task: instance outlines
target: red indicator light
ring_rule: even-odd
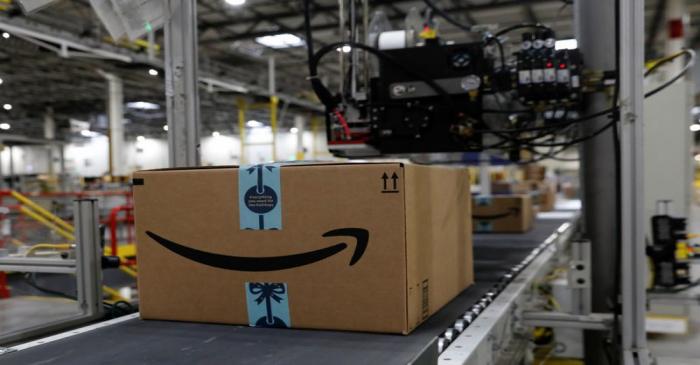
[[[553,67],[553,63],[548,61],[546,64],[547,69],[548,68],[552,68]]]
[[[564,69],[566,68],[566,64],[562,64],[564,63],[560,64],[559,63],[559,67],[560,69]]]
[[[682,38],[684,35],[684,25],[682,19],[673,19],[668,21],[668,28],[669,38],[673,39]]]

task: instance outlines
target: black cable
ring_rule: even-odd
[[[340,47],[347,46],[363,50],[397,67],[409,76],[424,82],[434,90],[438,94],[444,97],[450,109],[456,113],[457,108],[455,107],[454,102],[447,91],[439,85],[436,81],[410,69],[392,56],[380,50],[361,43],[345,41],[329,44],[319,49],[310,60],[309,64],[312,86],[324,105],[329,109],[333,109],[336,103],[328,90],[318,77],[317,72],[320,61],[325,55]],[[329,96],[326,101],[323,100],[324,94]]]
[[[652,73],[658,69],[662,66],[668,63],[673,61],[679,57],[682,56],[688,53],[684,52],[687,50],[682,50],[677,53],[668,57],[666,57],[657,62],[654,63],[650,68],[645,71],[644,75],[645,77]]]
[[[552,31],[552,29],[551,28],[540,23],[523,23],[515,25],[503,29],[498,31],[494,34],[494,37],[497,38],[501,36],[514,30],[521,29],[530,28],[546,30]]]
[[[333,108],[337,102],[328,89],[326,88],[318,77],[317,68],[312,66],[311,61],[314,56],[314,48],[311,30],[310,0],[304,0],[304,23],[306,42],[309,72],[309,78],[312,88],[319,99],[328,109],[333,109]]]
[[[73,295],[59,291],[54,290],[43,287],[36,283],[36,273],[27,273],[24,277],[26,283],[31,287],[39,291],[50,295],[64,298],[73,300],[77,300],[77,297]]]
[[[644,94],[644,98],[650,97],[663,90],[672,84],[679,79],[685,76],[688,70],[694,65],[696,57],[696,53],[690,49],[683,49],[677,56],[681,54],[686,54],[690,59],[683,68],[677,75],[672,78],[656,88]],[[654,65],[645,74],[645,76],[655,69]]]
[[[449,23],[453,25],[458,28],[467,32],[472,32],[471,26],[464,25],[453,18],[443,10],[437,6],[430,0],[423,0],[424,3],[437,14],[443,18]]]

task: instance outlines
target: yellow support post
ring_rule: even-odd
[[[246,124],[245,117],[246,103],[244,99],[238,97],[237,101],[238,115],[238,123],[240,144],[239,163],[242,166],[245,162],[244,153],[245,155],[245,128]]]
[[[27,206],[35,211],[39,214],[43,215],[49,221],[55,224],[64,230],[73,233],[74,231],[74,227],[57,216],[35,203],[27,197],[14,190],[10,190],[11,196],[19,202]]]
[[[270,101],[269,105],[270,109],[270,119],[272,134],[272,160],[275,161],[277,160],[276,151],[277,153],[276,143],[278,116],[278,110],[279,98],[274,95],[270,97]]]
[[[41,223],[45,226],[58,234],[64,238],[70,241],[75,241],[75,238],[72,233],[69,233],[47,219],[33,211],[25,206],[20,206],[20,212],[37,221]]]

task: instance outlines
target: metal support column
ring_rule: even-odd
[[[44,116],[44,139],[51,141],[55,139],[56,130],[53,109],[52,107],[47,107]],[[54,160],[55,145],[49,144],[47,147],[47,173],[51,176],[55,175]]]
[[[620,88],[621,175],[622,213],[622,258],[622,344],[624,365],[644,365],[650,362],[646,339],[645,320],[646,289],[645,284],[647,272],[645,254],[645,241],[644,176],[643,172],[644,150],[643,118],[644,86],[644,2],[636,0],[620,0],[620,62],[621,68],[619,72]]]
[[[169,0],[168,4],[172,15],[165,25],[165,37],[164,41],[165,55],[165,82],[169,148],[169,162],[171,167],[196,166],[200,164],[199,146],[200,142],[199,105],[197,74],[198,66],[197,31],[197,19],[196,2],[189,0]]]
[[[571,259],[568,272],[568,284],[572,291],[572,301],[573,305],[572,314],[587,315],[591,313],[591,245],[590,241],[584,240],[580,240],[572,242],[571,249]]]
[[[125,167],[124,148],[124,127],[123,123],[124,115],[124,108],[123,85],[122,79],[117,75],[100,71],[100,74],[104,77],[108,84],[108,94],[107,105],[109,129],[109,176],[122,176],[126,175]]]
[[[246,139],[246,111],[247,105],[245,99],[239,98],[235,101],[237,102],[238,120],[238,127],[240,144],[239,163],[241,165],[246,163],[245,155]]]
[[[582,144],[581,155],[581,180],[583,203],[583,226],[585,237],[591,241],[592,283],[592,311],[600,313],[611,311],[609,303],[613,298],[615,270],[615,251],[618,226],[616,212],[616,171],[612,130],[608,129],[595,138],[589,140]],[[607,0],[574,1],[575,30],[579,48],[586,58],[586,67],[603,71],[615,69],[615,42],[615,1]],[[607,334],[598,332],[586,331],[584,338],[586,364],[607,364],[604,343]],[[588,95],[584,116],[609,108],[612,102],[609,97],[601,93]],[[588,135],[610,122],[608,118],[600,117],[581,124],[584,134]]]
[[[98,203],[96,199],[78,199],[74,203],[76,246],[76,258],[78,262],[76,274],[77,283],[78,303],[87,317],[95,317],[101,315],[104,311],[102,303],[102,277],[101,258],[102,254],[100,244],[99,224]]]
[[[268,72],[270,100],[270,120],[272,136],[272,161],[277,160],[277,144],[278,122],[278,111],[279,99],[276,93],[276,69],[274,56],[268,59]]]
[[[303,135],[305,130],[304,121],[304,117],[300,115],[296,115],[294,121],[295,121],[296,135],[296,149],[295,160],[304,160],[305,156],[303,141]]]
[[[491,195],[491,179],[489,165],[490,167],[490,157],[487,153],[482,153],[478,155],[480,160],[479,171],[480,193],[482,195]]]
[[[12,145],[10,145],[9,148],[9,188],[11,189],[15,189],[15,179],[14,158],[14,149]]]

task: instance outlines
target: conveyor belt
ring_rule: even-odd
[[[498,234],[476,235],[474,247],[476,284],[466,290],[408,336],[330,331],[265,329],[226,325],[153,321],[134,319],[24,350],[0,355],[0,364],[23,364],[46,363],[49,359],[51,364],[133,364],[154,363],[181,364],[203,363],[250,364],[407,364],[421,354],[429,343],[500,279],[507,269],[518,263],[566,220],[560,219],[538,220],[534,230],[525,234]]]

